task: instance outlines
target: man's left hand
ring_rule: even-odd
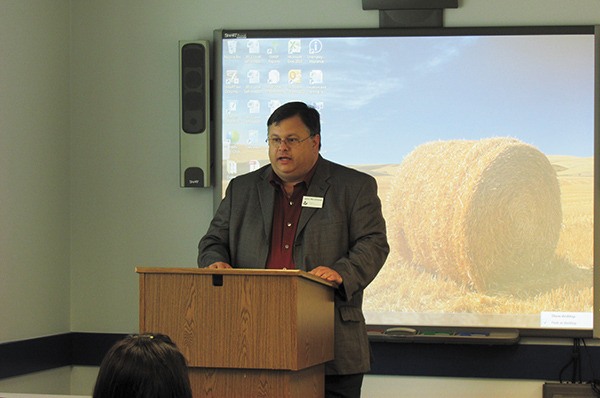
[[[331,282],[339,286],[343,283],[343,279],[339,273],[331,268],[323,266],[319,266],[308,272],[311,274],[319,277],[329,282]]]

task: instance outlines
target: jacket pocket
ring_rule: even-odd
[[[343,322],[365,322],[364,316],[362,312],[359,308],[348,306],[340,306],[339,309],[340,316]]]

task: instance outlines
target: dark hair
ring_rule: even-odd
[[[102,361],[94,389],[93,398],[192,398],[190,382],[185,358],[174,343],[168,336],[159,334],[144,334],[140,335],[131,335],[113,345]]]
[[[271,126],[291,117],[298,115],[309,130],[311,136],[320,135],[321,129],[319,112],[313,107],[307,105],[307,104],[297,101],[299,102],[289,102],[282,105],[273,112],[267,121],[267,126]]]

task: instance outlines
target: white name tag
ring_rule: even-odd
[[[322,208],[324,199],[323,197],[304,196],[302,200],[302,207],[317,208]]]

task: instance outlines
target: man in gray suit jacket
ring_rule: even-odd
[[[275,110],[267,122],[270,164],[232,180],[205,236],[200,240],[198,262],[199,267],[220,268],[301,268],[338,286],[335,295],[334,360],[326,364],[326,397],[359,397],[364,373],[370,370],[370,348],[362,309],[363,291],[375,277],[383,265],[389,252],[386,231],[375,179],[369,175],[326,160],[320,156],[321,139],[319,112],[301,102],[290,102]]]

